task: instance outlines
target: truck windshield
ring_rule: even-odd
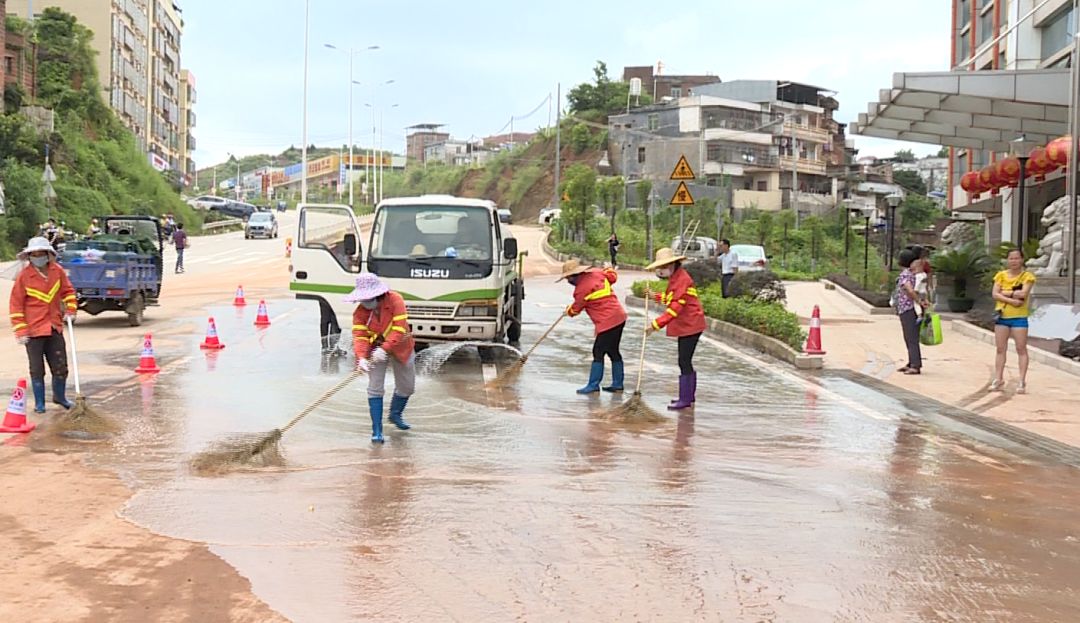
[[[489,210],[480,207],[440,206],[425,205],[421,206],[390,206],[381,208],[373,228],[371,250],[371,256],[376,259],[427,259],[440,258],[479,261],[491,261],[493,257],[492,227]]]

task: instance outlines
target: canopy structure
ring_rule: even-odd
[[[878,101],[869,103],[867,113],[860,113],[857,120],[849,126],[849,132],[859,135],[972,149],[1009,152],[1010,143],[1022,135],[1026,144],[1044,144],[1068,132],[1069,71],[1066,67],[1053,69],[907,73],[894,73],[892,89],[881,89]]]

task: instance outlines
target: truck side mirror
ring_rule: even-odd
[[[505,259],[510,260],[516,259],[518,252],[518,246],[516,238],[506,238],[503,242],[503,255]]]
[[[346,255],[351,257],[357,254],[357,239],[355,234],[351,233],[347,233],[344,237],[344,250]]]

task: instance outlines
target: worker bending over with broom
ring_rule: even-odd
[[[678,361],[680,369],[679,384],[679,397],[668,406],[668,410],[680,410],[688,408],[695,402],[697,378],[692,361],[698,342],[705,328],[705,316],[692,278],[682,265],[686,256],[676,256],[671,248],[662,248],[656,252],[656,260],[647,266],[646,270],[655,270],[657,277],[668,280],[665,293],[656,295],[656,300],[667,307],[664,313],[659,314],[647,331],[649,335],[666,327],[668,336],[678,338]]]
[[[602,270],[582,265],[576,260],[569,260],[563,264],[561,281],[565,278],[574,288],[574,301],[566,308],[566,314],[571,318],[585,311],[594,324],[595,336],[592,350],[593,358],[587,385],[577,390],[578,395],[599,392],[604,373],[605,355],[612,360],[612,384],[602,389],[609,392],[621,392],[624,388],[624,364],[619,348],[627,314],[611,286],[617,281],[617,272],[607,263]]]
[[[66,345],[63,335],[63,322],[69,316],[74,318],[77,308],[76,293],[64,269],[56,263],[56,251],[45,237],[36,237],[29,240],[27,247],[17,255],[18,259],[30,262],[16,277],[10,295],[9,312],[16,341],[26,347],[36,413],[45,413],[45,362],[47,361],[52,377],[52,401],[68,410],[73,406],[66,398],[66,384],[68,372]]]
[[[384,386],[387,367],[392,367],[395,385],[390,407],[389,419],[400,431],[412,428],[403,420],[403,411],[415,388],[415,364],[414,341],[409,332],[407,312],[403,298],[374,274],[365,272],[356,277],[356,288],[343,299],[349,303],[359,303],[353,315],[353,340],[357,363],[357,370],[369,374],[368,400],[372,426],[372,443],[383,443],[382,424],[384,405]]]

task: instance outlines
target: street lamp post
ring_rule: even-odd
[[[1018,155],[1017,158],[1019,162],[1019,175],[1017,199],[1019,220],[1017,229],[1018,233],[1017,248],[1023,249],[1023,244],[1028,235],[1028,215],[1025,202],[1026,172],[1026,164],[1029,158],[1027,155]]]
[[[868,287],[868,257],[870,233],[869,227],[871,218],[875,211],[875,209],[871,207],[865,207],[861,209],[865,220],[864,229],[864,262],[863,285],[864,289]]]
[[[305,0],[304,44],[303,81],[302,126],[302,152],[301,175],[301,203],[306,203],[307,199],[307,110],[308,62],[309,32],[310,0]]]
[[[897,208],[903,200],[903,196],[898,193],[892,193],[885,198],[888,205],[887,225],[889,232],[889,236],[887,245],[888,261],[888,269],[891,273],[894,267],[895,243],[895,214]]]
[[[348,129],[348,164],[345,168],[348,181],[350,206],[354,205],[354,192],[352,171],[354,146],[353,133],[353,87],[361,84],[354,79],[354,61],[355,55],[364,51],[373,51],[381,48],[375,44],[359,50],[350,47],[347,51],[325,42],[324,47],[347,54],[349,60],[348,79]]]

